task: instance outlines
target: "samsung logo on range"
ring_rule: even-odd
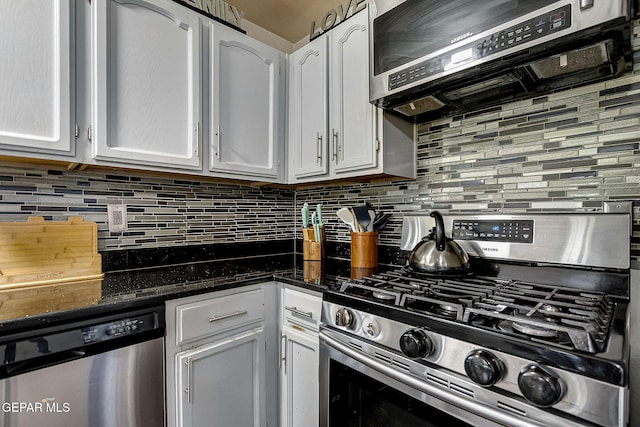
[[[467,32],[454,38],[451,40],[451,44],[453,44],[460,41],[465,39],[471,36],[472,34],[471,32]]]
[[[499,249],[495,248],[490,248],[491,247],[487,248],[480,248],[484,251],[482,252],[499,252]]]

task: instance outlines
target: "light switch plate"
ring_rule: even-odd
[[[108,228],[110,232],[119,232],[126,231],[127,227],[127,214],[126,205],[108,205],[107,208],[108,224]]]

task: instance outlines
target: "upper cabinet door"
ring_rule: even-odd
[[[153,3],[140,0],[101,0],[92,2],[92,93],[93,155],[95,159],[177,169],[201,170],[200,146],[201,88],[201,31],[198,14],[169,0],[154,0]]]
[[[73,101],[73,41],[71,13],[71,3],[67,0],[21,0],[17,1],[0,1],[0,100],[0,150],[12,150],[69,155],[75,155],[75,144],[73,128],[75,117]]]
[[[360,169],[368,169],[377,167],[377,159],[378,142],[376,136],[376,116],[375,107],[369,103],[369,71],[367,13],[365,9],[329,32],[331,72],[330,84],[331,102],[330,107],[332,134],[332,145],[334,152],[332,159],[336,173],[349,172]]]
[[[289,103],[289,138],[291,175],[292,180],[303,177],[327,174],[329,162],[328,139],[328,67],[327,36],[322,36],[290,55],[289,60],[290,78]]]
[[[282,176],[280,164],[284,148],[283,133],[283,116],[284,72],[283,68],[284,55],[276,50],[236,31],[211,21],[210,26],[210,66],[209,70],[211,91],[210,171],[223,171],[227,174],[269,178],[278,178]]]

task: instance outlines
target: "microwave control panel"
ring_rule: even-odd
[[[533,236],[534,220],[454,220],[452,235],[455,240],[497,241],[501,242],[524,243],[533,243]]]
[[[464,46],[389,75],[388,80],[388,89],[392,90],[441,73],[452,70],[459,66],[468,64],[494,54],[568,28],[571,26],[571,4],[559,8],[490,35],[482,39],[471,42]]]

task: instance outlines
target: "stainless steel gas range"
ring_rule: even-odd
[[[322,426],[580,426],[627,426],[629,410],[629,327],[630,259],[629,214],[543,214],[444,216],[445,229],[472,257],[472,273],[461,277],[424,275],[406,267],[362,279],[345,281],[339,290],[324,293],[320,345],[320,398]],[[402,248],[410,250],[433,225],[430,216],[418,215],[404,218]]]

